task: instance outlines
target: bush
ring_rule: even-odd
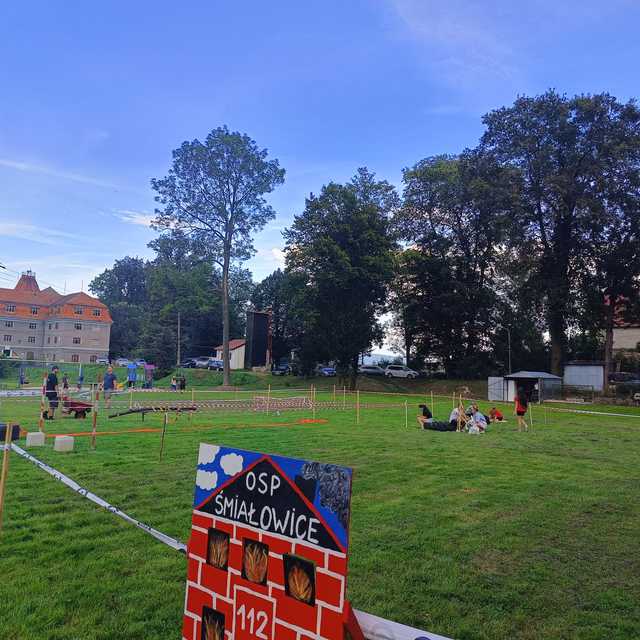
[[[627,398],[632,396],[636,393],[640,393],[640,383],[634,383],[628,382],[626,383],[621,383],[616,385],[616,396],[618,397]]]

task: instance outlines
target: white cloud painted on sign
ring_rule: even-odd
[[[220,450],[219,446],[202,443],[199,450],[198,464],[207,464],[213,462]]]
[[[211,472],[202,470],[198,470],[196,477],[196,483],[199,488],[206,490],[210,490],[217,486],[217,472]]]
[[[243,467],[243,457],[234,453],[230,453],[223,456],[220,463],[222,468],[227,475],[232,476],[242,471]]]

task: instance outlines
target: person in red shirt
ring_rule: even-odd
[[[504,421],[504,417],[500,410],[499,411],[496,407],[492,407],[489,413],[489,416],[492,422],[498,421],[500,422]]]
[[[518,431],[528,431],[528,425],[524,418],[528,408],[528,399],[525,391],[523,387],[519,387],[515,399],[515,414],[517,417],[518,427]]]

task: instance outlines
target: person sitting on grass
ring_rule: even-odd
[[[111,407],[111,396],[115,389],[117,381],[117,378],[113,370],[112,366],[109,366],[103,380],[103,388],[105,404],[106,409]]]
[[[465,413],[461,412],[458,407],[454,407],[451,412],[449,418],[449,424],[457,429],[460,422],[460,426],[462,429],[465,425],[468,419]]]
[[[485,416],[479,410],[476,404],[473,405],[472,420],[472,424],[478,428],[481,433],[485,432],[487,428],[487,421]]]
[[[425,425],[433,422],[433,415],[427,405],[423,404],[419,405],[419,407],[422,411],[421,415],[418,416],[417,419],[418,422],[423,429],[426,428]]]
[[[171,391],[177,391],[177,381],[175,376],[173,376],[170,383]]]
[[[490,420],[493,422],[500,422],[505,421],[504,416],[500,410],[495,407],[492,407],[489,413]]]

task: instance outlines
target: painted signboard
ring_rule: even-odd
[[[188,561],[187,582],[182,638],[189,640],[345,640],[344,626],[351,608],[345,600],[352,473],[350,468],[201,443],[198,462],[191,534],[187,551]]]

